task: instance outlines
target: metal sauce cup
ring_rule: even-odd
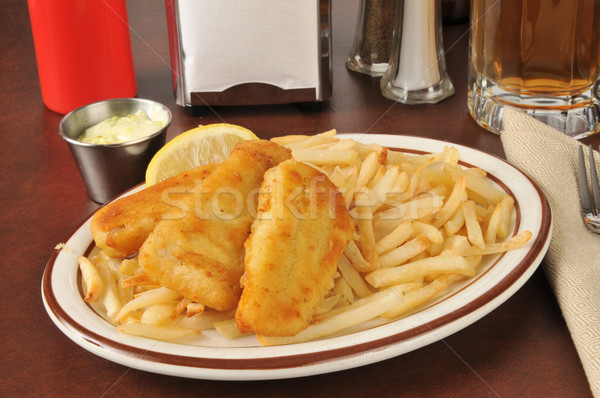
[[[144,180],[147,166],[154,155],[165,143],[167,130],[173,119],[170,111],[166,106],[151,100],[135,98],[122,98],[102,101],[93,103],[74,110],[63,117],[59,126],[59,134],[68,144],[83,180],[89,197],[96,202],[105,203],[127,189],[132,187]],[[142,108],[151,120],[166,120],[166,124],[157,132],[142,138],[117,144],[101,145],[80,142],[76,139],[88,128],[114,116],[123,117],[134,113]]]

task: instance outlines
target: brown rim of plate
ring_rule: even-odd
[[[477,150],[488,156],[492,156],[508,165],[528,180],[538,194],[542,209],[540,229],[540,233],[534,240],[526,255],[507,276],[474,300],[464,304],[460,308],[421,325],[389,336],[359,344],[329,350],[292,355],[256,358],[211,358],[186,356],[157,352],[130,346],[107,338],[88,329],[70,317],[58,303],[51,286],[51,276],[59,250],[55,250],[47,264],[42,278],[42,293],[49,308],[63,326],[74,332],[87,342],[117,354],[152,362],[175,366],[209,369],[238,370],[270,370],[294,368],[312,365],[316,363],[358,354],[376,349],[383,349],[387,346],[398,343],[436,329],[468,315],[492,301],[513,285],[528,269],[543,250],[551,228],[552,220],[550,206],[540,188],[529,176],[499,157]],[[495,176],[487,174],[489,178],[500,186],[508,193],[512,195],[512,191]],[[496,265],[501,255],[484,273],[470,280],[460,291],[465,289]],[[521,204],[515,201],[516,218],[515,231],[520,224]],[[390,149],[407,153],[422,154],[429,152],[409,149],[392,148]],[[85,219],[75,231],[91,218],[93,214]],[[474,166],[466,162],[460,161],[461,165]],[[446,299],[459,292],[455,292],[442,300]],[[92,241],[90,247],[94,246]]]

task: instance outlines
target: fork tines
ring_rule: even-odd
[[[589,191],[584,155],[582,146],[579,147],[578,160],[578,178],[579,194],[582,213],[587,214],[591,213],[595,215],[599,215],[600,199],[600,184],[598,180],[598,176],[595,164],[592,146],[590,144],[589,149],[589,165],[592,191],[590,195],[590,189]]]

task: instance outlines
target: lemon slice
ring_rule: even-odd
[[[170,141],[154,155],[147,168],[145,178],[146,186],[150,186],[165,179],[176,175],[198,166],[213,163],[219,163],[225,160],[238,142],[251,139],[258,139],[254,133],[245,128],[235,125],[220,123],[200,126],[182,133]]]

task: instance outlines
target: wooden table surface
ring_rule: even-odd
[[[158,396],[322,396],[535,397],[558,396],[583,397],[591,395],[584,372],[552,291],[541,267],[517,293],[489,315],[445,339],[409,353],[371,365],[330,374],[286,380],[243,382],[207,381],[166,376],[129,369],[96,356],[80,348],[57,329],[45,312],[40,293],[41,275],[56,244],[65,240],[98,205],[89,199],[67,146],[56,131],[62,116],[46,109],[42,102],[27,7],[24,0],[3,0],[0,4],[0,84],[1,173],[0,198],[0,243],[2,250],[0,338],[0,396],[81,396],[85,397]],[[447,68],[457,90],[454,96],[436,105],[410,106],[393,103],[380,95],[379,80],[347,71],[344,61],[353,40],[358,1],[333,0],[333,96],[318,113],[304,113],[295,105],[216,108],[205,117],[192,117],[174,103],[164,1],[128,0],[128,7],[139,97],[157,100],[172,109],[174,120],[167,139],[199,124],[225,122],[246,126],[262,138],[291,133],[318,133],[335,127],[339,132],[387,133],[428,137],[470,146],[498,156],[504,156],[499,137],[480,128],[467,113],[466,95],[468,24],[444,26]]]

